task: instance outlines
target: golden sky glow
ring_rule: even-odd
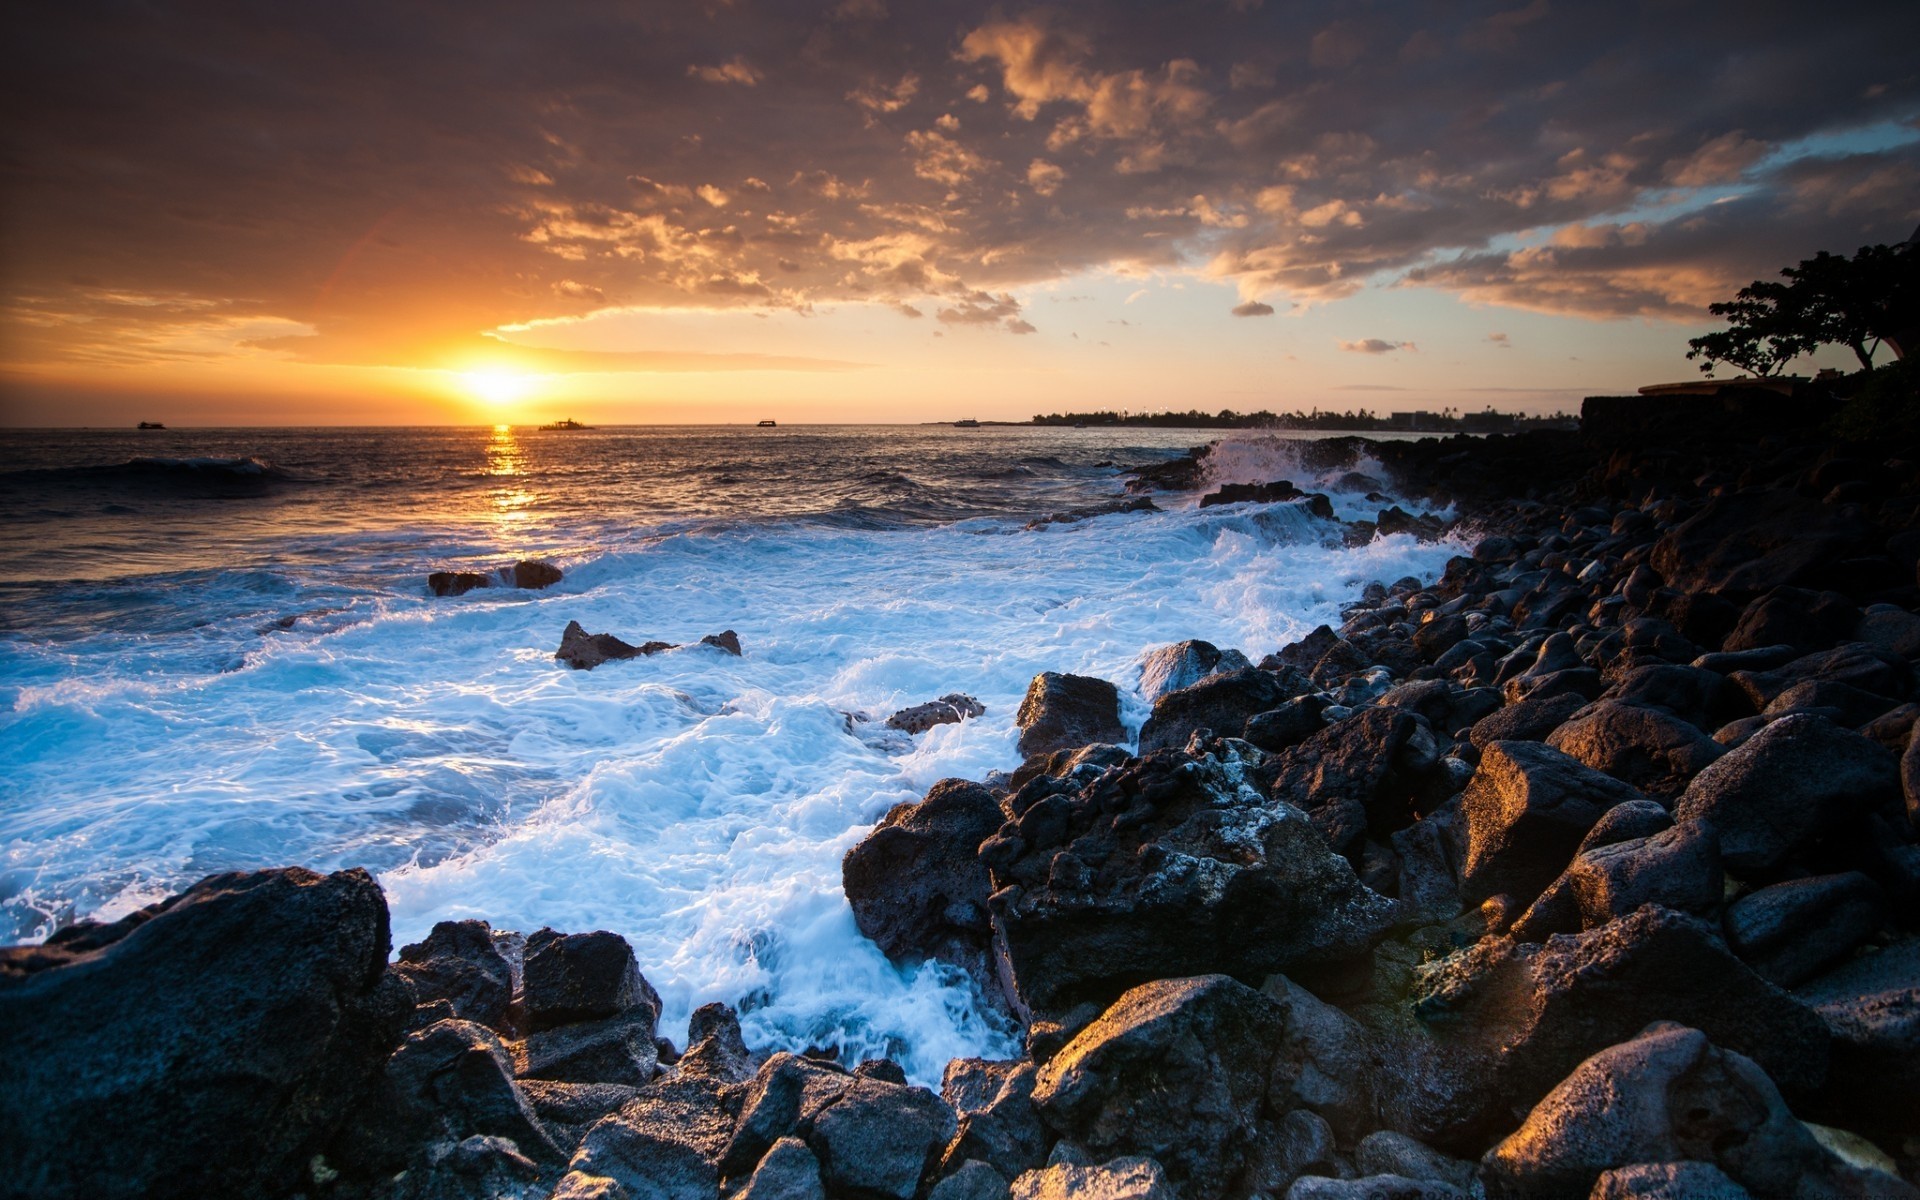
[[[1527,4],[1324,6],[1218,2],[1045,8],[826,0],[817,5],[576,3],[545,10],[482,0],[445,9],[302,6],[225,13],[165,2],[133,9],[38,5],[23,14],[7,84],[0,418],[7,424],[400,423],[994,419],[1064,408],[1573,407],[1581,395],[1693,374],[1681,354],[1710,300],[1815,251],[1905,238],[1920,218],[1920,81],[1906,52],[1920,23],[1906,5],[1812,27],[1795,12]]]

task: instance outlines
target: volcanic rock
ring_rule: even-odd
[[[543,589],[561,581],[563,574],[559,568],[543,560],[519,560],[503,572],[514,588],[533,590]]]
[[[957,723],[985,714],[985,707],[972,697],[964,694],[952,693],[931,701],[897,711],[887,718],[886,725],[890,728],[902,730],[911,735],[916,735],[941,724]]]
[[[1462,804],[1468,844],[1460,875],[1463,897],[1475,903],[1497,893],[1507,893],[1526,903],[1558,877],[1582,839],[1609,807],[1643,798],[1633,788],[1584,765],[1556,749],[1535,742],[1494,742],[1486,746]]]
[[[209,876],[184,892],[109,925],[71,925],[40,945],[0,949],[0,1145],[7,1146],[7,1187],[29,1195],[189,1197],[286,1193],[299,1185],[311,1158],[349,1115],[356,1096],[397,1044],[407,1012],[406,985],[386,973],[389,915],[378,885],[361,869],[326,875],[292,868]]]
[[[956,1171],[970,1159],[990,1165],[1005,1180],[1044,1165],[1052,1138],[1033,1103],[1036,1069],[1030,1061],[993,1062],[976,1059],[954,1059],[948,1064],[943,1079],[942,1096],[958,1117],[957,1133],[943,1154],[943,1171]]]
[[[562,642],[554,657],[576,670],[588,670],[606,662],[653,654],[662,650],[674,648],[670,643],[651,641],[639,646],[629,644],[611,634],[588,634],[577,621],[570,621],[563,633]]]
[[[997,832],[1005,818],[997,798],[977,784],[953,778],[936,783],[921,802],[896,805],[870,834],[847,852],[843,862],[843,887],[861,933],[872,939],[891,960],[908,961],[936,958],[987,974],[983,967],[992,931],[987,902],[993,890],[989,869],[975,856],[980,844]]]
[[[1149,650],[1142,658],[1139,692],[1150,705],[1167,693],[1190,686],[1211,675],[1248,668],[1253,665],[1239,651],[1230,649],[1224,651],[1207,641],[1189,640]]]
[[[1729,946],[1764,978],[1783,987],[1793,987],[1840,960],[1877,928],[1886,908],[1880,889],[1858,871],[1841,874],[1793,880],[1758,889],[1740,898],[1727,909],[1726,924]]]
[[[1695,776],[1674,808],[1679,822],[1710,820],[1719,833],[1722,857],[1730,871],[1741,873],[1772,870],[1814,839],[1897,795],[1898,775],[1893,756],[1871,740],[1812,715],[1793,715],[1777,720]]]
[[[489,925],[483,920],[439,921],[424,941],[401,947],[394,970],[412,984],[418,1006],[444,1000],[458,1019],[473,1022],[510,1036],[514,1033],[510,1020],[513,986],[511,966],[496,946]]]
[[[1725,753],[1725,749],[1695,726],[1666,712],[1603,699],[1585,708],[1546,738],[1547,744],[1593,768],[1633,786],[1652,797],[1671,798],[1682,792],[1690,779]]]
[[[1140,752],[1145,755],[1159,749],[1183,747],[1196,730],[1209,729],[1221,736],[1240,738],[1249,717],[1273,709],[1290,698],[1275,673],[1249,668],[1211,675],[1190,686],[1164,694],[1154,702],[1152,713],[1140,730]]]
[[[1017,746],[1022,758],[1098,743],[1115,743],[1127,740],[1126,729],[1120,724],[1118,690],[1112,683],[1095,678],[1046,672],[1034,677],[1017,713],[1016,722],[1022,732]]]
[[[435,597],[457,596],[477,588],[491,587],[492,577],[487,574],[471,572],[442,572],[429,573],[427,581],[429,589]]]
[[[1179,1194],[1169,1184],[1159,1164],[1151,1158],[1140,1156],[1123,1156],[1099,1164],[1082,1166],[1059,1164],[1026,1173],[1013,1181],[1011,1192],[1012,1200],[1175,1200]]]

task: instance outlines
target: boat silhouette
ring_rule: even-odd
[[[583,424],[571,418],[567,418],[548,424],[542,425],[538,428],[543,431],[573,431],[590,430],[595,427]]]

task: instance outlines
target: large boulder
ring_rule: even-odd
[[[1848,873],[1792,880],[1759,889],[1740,898],[1728,908],[1725,923],[1730,947],[1761,976],[1783,987],[1794,987],[1844,958],[1878,927],[1887,907],[1880,889],[1862,873]]]
[[[1091,677],[1045,672],[1033,678],[1017,713],[1016,722],[1021,732],[1017,747],[1022,758],[1098,743],[1117,743],[1127,740],[1124,726],[1120,723],[1118,690],[1111,682]]]
[[[1585,708],[1546,738],[1547,744],[1564,752],[1584,764],[1631,785],[1647,795],[1664,798],[1676,797],[1696,774],[1725,753],[1724,748],[1692,724],[1666,712],[1603,699]]]
[[[407,987],[385,970],[389,944],[388,912],[379,888],[362,869],[326,875],[290,869],[210,876],[184,892],[109,925],[71,925],[40,946],[0,949],[0,1145],[6,1146],[6,1191],[41,1197],[264,1195],[292,1191],[399,1040],[408,1007]]]
[[[1264,995],[1221,974],[1146,983],[1129,991],[1040,1070],[1033,1099],[1046,1122],[1099,1158],[1135,1154],[1152,1156],[1189,1200],[1208,1200],[1223,1194],[1243,1165],[1264,1105],[1272,1047],[1284,1028],[1284,1014]]]
[[[987,902],[993,888],[988,868],[976,858],[979,845],[998,830],[1005,817],[997,799],[983,787],[963,780],[950,779],[937,782],[920,802],[894,806],[870,834],[846,853],[842,868],[844,890],[858,926],[891,960],[912,961],[934,958],[964,966],[982,978],[992,929]]]
[[[1487,745],[1461,803],[1468,841],[1460,879],[1463,895],[1472,903],[1503,892],[1528,903],[1562,872],[1583,838],[1606,811],[1616,805],[1644,798],[1634,788],[1588,767],[1559,750],[1538,742],[1495,742]]]
[[[1439,760],[1438,744],[1426,722],[1394,707],[1370,708],[1313,735],[1300,744],[1282,752],[1267,769],[1273,778],[1272,796],[1315,814],[1316,824],[1336,850],[1347,854],[1360,834],[1370,832],[1380,839],[1413,822],[1411,797]]]
[[[1711,821],[1719,833],[1722,857],[1728,869],[1738,874],[1772,871],[1816,839],[1900,794],[1895,756],[1870,739],[1811,714],[1796,714],[1777,720],[1695,776],[1674,808],[1679,822]]]
[[[1703,916],[1712,916],[1722,901],[1724,883],[1716,837],[1711,826],[1695,823],[1644,836],[1580,849],[1564,874],[1544,892],[1514,926],[1511,933],[1517,940],[1538,941],[1553,933],[1597,928],[1649,904]]]
[[[412,984],[417,1006],[444,1000],[455,1018],[471,1021],[507,1035],[513,1034],[510,1016],[514,988],[511,965],[495,944],[491,929],[484,920],[439,921],[423,941],[401,947],[394,970]]]
[[[1140,732],[1140,751],[1143,755],[1158,749],[1184,747],[1195,730],[1208,729],[1221,736],[1241,737],[1248,718],[1272,709],[1291,698],[1277,673],[1248,668],[1209,676],[1192,685],[1160,696]]]
[[[657,1064],[656,1024],[662,1001],[640,973],[630,946],[623,938],[605,930],[566,936],[545,928],[528,937],[523,972],[523,999],[528,1035],[512,1047],[518,1077],[555,1081],[643,1086],[652,1080]]]
[[[1542,741],[1589,703],[1585,697],[1571,692],[1540,698],[1529,698],[1503,707],[1475,722],[1469,733],[1469,742],[1479,750],[1497,741]]]
[[[1420,974],[1416,1011],[1443,1044],[1460,1053],[1466,1079],[1435,1135],[1451,1142],[1478,1136],[1504,1121],[1508,1129],[1541,1097],[1592,1053],[1629,1039],[1653,1020],[1678,1020],[1703,1031],[1717,1044],[1753,1057],[1789,1093],[1812,1094],[1827,1072],[1829,1033],[1820,1016],[1758,976],[1727,949],[1714,926],[1693,917],[1650,905],[1590,932],[1550,937],[1544,944],[1523,944],[1506,937],[1490,938]]]
[[[1236,759],[1188,758],[1163,752],[1108,772],[1076,791],[1049,795],[1032,803],[980,849],[999,889],[991,899],[997,946],[1017,1006],[1058,1013],[1086,1000],[1104,1004],[1132,985],[1153,979],[1218,972],[1256,981],[1275,971],[1346,961],[1364,954],[1392,923],[1395,904],[1365,887],[1299,809],[1263,798],[1247,781],[1247,768]]]
[[[1139,690],[1143,699],[1150,705],[1167,693],[1185,688],[1213,674],[1249,668],[1253,665],[1237,650],[1222,650],[1211,643],[1199,640],[1189,640],[1152,649],[1142,656]]]
[[[1750,1058],[1719,1048],[1697,1029],[1664,1022],[1653,1024],[1633,1040],[1605,1049],[1586,1060],[1534,1107],[1521,1127],[1487,1153],[1482,1165],[1490,1197],[1585,1196],[1606,1171],[1641,1163],[1709,1162],[1757,1196],[1846,1195],[1865,1182],[1827,1152],[1792,1114],[1771,1080]]]

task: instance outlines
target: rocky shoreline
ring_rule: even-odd
[[[677,1042],[629,946],[613,933],[500,932],[479,921],[446,922],[391,961],[386,902],[365,872],[216,875],[119,923],[62,928],[42,946],[0,949],[0,1145],[8,1149],[1,1195],[459,1198],[1237,1198],[1920,1196],[1920,682],[1920,454],[1824,443],[1776,412],[1742,418],[1589,400],[1585,434],[1302,444],[1316,470],[1378,461],[1399,494],[1455,507],[1452,520],[1390,507],[1345,535],[1472,533],[1441,579],[1369,582],[1343,622],[1262,657],[1193,642],[1154,651],[1141,678],[1153,712],[1129,751],[1113,681],[1039,675],[1020,710],[1022,767],[981,781],[947,780],[892,812],[845,858],[844,885],[860,929],[897,962],[950,962],[1027,1034],[1019,1060],[955,1060],[936,1095],[884,1060],[854,1065],[746,1046],[733,1010],[710,1004]],[[1137,490],[1199,487],[1205,448],[1136,476]],[[1207,497],[1213,503],[1290,500],[1332,519],[1315,497],[1279,480]],[[893,728],[968,716],[971,699],[954,695]]]

